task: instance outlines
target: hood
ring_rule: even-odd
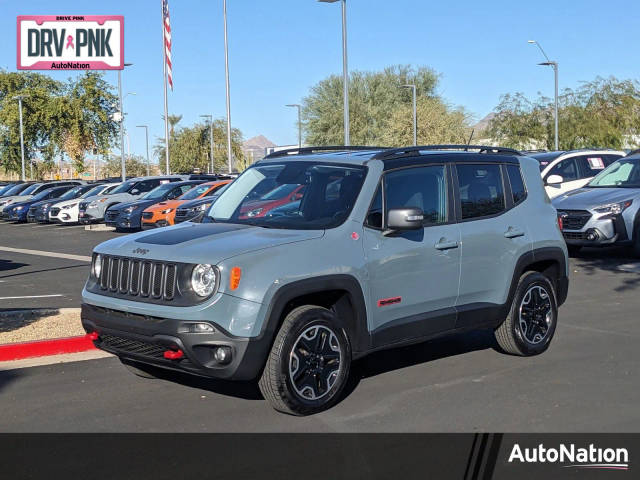
[[[6,202],[5,205],[12,203],[24,201],[29,199],[33,197],[33,195],[18,195],[14,196],[4,197],[0,199],[0,203],[5,202]]]
[[[152,205],[147,209],[150,210],[155,210],[157,206],[158,211],[159,210],[163,210],[167,208],[174,208],[174,209],[186,202],[187,201],[181,200],[165,200],[167,201],[162,201]]]
[[[561,195],[553,199],[552,203],[556,209],[562,210],[591,209],[603,205],[625,201],[640,196],[640,189],[630,188],[588,188],[588,187],[571,191]]]
[[[257,250],[319,238],[324,234],[324,230],[294,230],[272,229],[236,224],[215,223],[205,224],[182,223],[178,225],[164,228],[159,231],[145,231],[112,239],[99,245],[94,251],[101,253],[167,261],[173,260],[178,262],[218,264],[225,259]]]
[[[36,202],[32,202],[31,205],[31,207],[39,207],[45,204],[50,203],[53,205],[54,204],[56,199],[51,199],[47,200],[41,200]]]
[[[128,193],[117,193],[119,194],[98,195],[82,199],[79,201],[90,203],[93,201],[99,201],[105,199],[102,203],[106,203],[110,201],[122,202],[131,201],[135,200],[138,197],[132,195]]]
[[[187,201],[180,205],[181,208],[189,209],[190,208],[196,207],[203,204],[210,203],[212,203],[219,197],[216,195],[208,197],[203,197],[198,199],[190,200],[192,201]]]
[[[135,200],[127,202],[120,203],[111,207],[110,206],[110,210],[114,210],[119,211],[131,206],[139,206],[144,209],[146,206],[151,205],[156,202],[153,200],[145,200],[141,199],[139,200]],[[111,197],[108,194],[107,197]]]
[[[86,200],[83,198],[79,198],[78,196],[78,198],[67,200],[53,204],[52,207],[60,208],[65,207],[65,206],[79,203]],[[56,199],[52,199],[52,201],[54,200]],[[89,197],[92,198],[94,197]]]

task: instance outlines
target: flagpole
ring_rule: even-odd
[[[165,29],[165,23],[164,14],[163,1],[161,0],[162,33],[163,59],[163,73],[164,95],[164,109],[165,131],[165,152],[166,174],[170,174],[169,161],[169,132],[168,109],[167,80],[166,46]]]

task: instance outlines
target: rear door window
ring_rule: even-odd
[[[459,188],[459,198],[463,220],[488,216],[496,215],[506,210],[502,176],[500,165],[490,164],[473,164],[465,165],[456,165]]]
[[[526,198],[526,189],[523,180],[520,167],[515,165],[508,165],[507,169],[513,200],[514,205],[518,204]]]
[[[545,178],[545,180],[552,175],[558,175],[562,176],[564,182],[572,181],[580,179],[579,175],[576,158],[570,158],[561,161],[554,166],[550,170]]]

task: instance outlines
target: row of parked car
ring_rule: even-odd
[[[17,222],[61,223],[65,224],[80,223],[85,224],[103,222],[120,230],[131,230],[166,226],[192,219],[204,211],[217,197],[225,186],[233,180],[232,176],[189,174],[131,178],[123,182],[112,179],[93,182],[75,180],[44,182],[20,182],[0,185],[0,219]]]

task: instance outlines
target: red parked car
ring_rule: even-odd
[[[303,195],[306,185],[290,184],[284,184],[267,193],[257,200],[244,205],[241,210],[240,219],[255,218],[264,217],[270,210],[301,199]]]

